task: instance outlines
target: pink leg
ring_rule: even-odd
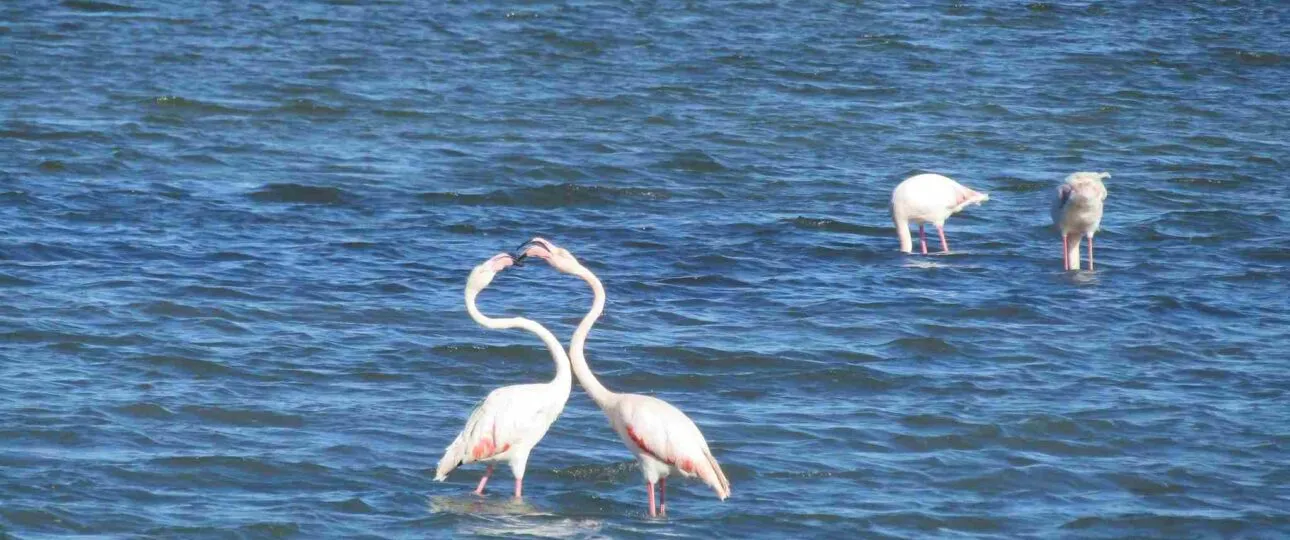
[[[660,479],[659,485],[660,487],[659,496],[659,513],[662,515],[666,515],[666,476]]]
[[[1089,251],[1088,256],[1089,266],[1089,270],[1092,271],[1094,270],[1093,241],[1093,236],[1089,235],[1088,239],[1089,243],[1088,249]]]
[[[489,478],[493,472],[493,465],[489,464],[484,475],[481,479],[476,490],[473,492],[477,495],[483,495],[483,491],[486,484]]]
[[[522,497],[522,478],[517,477],[515,480],[515,493],[514,495],[517,499]]]
[[[924,231],[924,225],[921,223],[919,227],[920,239],[922,253],[926,255],[928,253],[927,244]]]
[[[1070,266],[1068,244],[1068,237],[1064,234],[1062,235],[1063,245],[1063,267],[1064,271],[1070,271]]]
[[[939,225],[937,227],[940,238],[943,253],[949,253],[948,244],[943,230],[943,226]]]
[[[647,487],[649,494],[649,513],[651,517],[656,517],[657,513],[655,503],[655,484],[651,483],[647,483]]]

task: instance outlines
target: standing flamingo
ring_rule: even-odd
[[[600,383],[587,365],[584,353],[585,341],[592,327],[603,311],[605,300],[604,288],[598,278],[575,259],[568,251],[540,238],[535,238],[520,247],[517,262],[529,256],[543,259],[559,271],[580,277],[590,285],[594,293],[593,305],[576,330],[571,340],[569,352],[574,373],[585,390],[606,415],[612,427],[639,462],[648,490],[650,515],[666,514],[666,477],[675,472],[685,477],[698,477],[715,491],[720,500],[730,496],[730,485],[701,432],[691,419],[671,404],[651,396],[610,392]],[[661,487],[659,506],[655,506],[655,484]]]
[[[934,174],[919,174],[902,181],[893,191],[891,203],[892,216],[900,243],[900,250],[905,253],[912,253],[912,241],[908,223],[912,221],[918,224],[922,254],[928,253],[923,224],[930,223],[935,225],[939,233],[943,253],[948,253],[949,249],[943,228],[946,218],[972,204],[981,204],[989,199],[988,194],[976,192],[945,176]]]
[[[549,383],[513,385],[495,389],[472,411],[463,429],[446,449],[438,464],[435,481],[444,481],[449,473],[460,465],[475,462],[485,462],[489,465],[474,494],[481,495],[496,462],[508,462],[515,478],[515,498],[522,497],[522,483],[529,455],[562,411],[571,392],[571,377],[568,356],[558,339],[539,323],[522,317],[495,319],[483,315],[476,306],[475,299],[479,292],[490,284],[496,273],[515,263],[510,254],[502,253],[477,266],[469,275],[465,296],[468,313],[478,324],[491,329],[523,328],[539,336],[551,352],[556,368],[555,378]]]
[[[1107,172],[1077,172],[1068,176],[1063,184],[1058,188],[1052,204],[1051,215],[1054,224],[1060,229],[1063,240],[1064,270],[1080,270],[1079,249],[1082,236],[1088,236],[1088,252],[1089,270],[1094,270],[1093,240],[1095,232],[1099,230],[1103,212],[1104,201],[1107,197],[1107,191],[1101,179],[1111,177]]]

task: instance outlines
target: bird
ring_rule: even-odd
[[[699,429],[691,419],[674,406],[663,400],[647,395],[612,392],[600,383],[588,366],[584,354],[585,341],[592,327],[603,312],[605,301],[605,292],[600,280],[567,250],[539,237],[522,244],[514,258],[519,262],[528,257],[540,258],[559,271],[580,277],[590,285],[594,293],[593,307],[584,317],[572,336],[569,352],[572,369],[580,384],[607,417],[611,426],[630,451],[635,455],[647,485],[650,517],[666,514],[666,478],[672,474],[688,477],[697,477],[713,489],[720,501],[730,497],[730,484]],[[655,505],[655,484],[661,487],[659,506]]]
[[[945,176],[937,174],[919,174],[903,180],[893,191],[891,202],[892,217],[900,243],[900,250],[905,253],[912,253],[912,241],[908,223],[912,221],[918,224],[922,254],[928,253],[923,224],[930,223],[935,225],[939,233],[943,253],[950,252],[943,228],[945,219],[972,204],[981,204],[989,199],[988,194],[972,190]]]
[[[1107,191],[1102,180],[1111,176],[1108,172],[1077,172],[1068,176],[1058,188],[1052,201],[1051,214],[1054,225],[1061,231],[1063,243],[1064,270],[1080,270],[1079,249],[1082,236],[1088,236],[1088,252],[1089,270],[1094,270],[1093,240],[1095,232],[1099,230]]]
[[[479,324],[490,329],[522,328],[536,334],[550,350],[555,366],[555,377],[548,383],[512,385],[495,389],[472,410],[463,429],[447,447],[437,466],[435,481],[443,481],[458,466],[475,462],[488,463],[487,469],[474,493],[481,496],[496,463],[508,462],[515,479],[514,497],[521,498],[523,480],[529,455],[561,413],[570,394],[572,382],[568,355],[557,337],[536,321],[520,317],[494,319],[483,315],[476,306],[475,299],[479,292],[490,284],[497,273],[515,263],[510,253],[500,253],[474,268],[469,276],[465,293],[467,310],[471,318]]]

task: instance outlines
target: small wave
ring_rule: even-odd
[[[337,205],[346,203],[353,198],[346,192],[339,188],[319,186],[313,186],[290,183],[277,183],[266,185],[259,190],[249,194],[250,198],[256,202],[269,203],[313,204],[326,205]]]
[[[1219,56],[1226,59],[1233,60],[1242,65],[1258,67],[1269,67],[1281,65],[1285,60],[1285,56],[1272,52],[1243,50],[1232,48],[1217,48],[1215,50]]]
[[[781,219],[780,223],[788,224],[796,228],[870,236],[886,236],[891,234],[890,229],[882,227],[877,227],[858,225],[826,218],[810,218],[802,216],[789,219]]]
[[[672,155],[668,158],[658,163],[657,166],[672,170],[702,173],[711,173],[725,171],[727,167],[705,152],[698,150],[686,150]]]
[[[163,419],[173,417],[175,413],[158,404],[150,402],[139,402],[123,406],[117,407],[115,410],[119,413],[126,415],[140,418]]]
[[[510,206],[548,208],[575,206],[598,206],[630,201],[656,201],[669,199],[672,195],[669,191],[658,189],[605,187],[601,186],[587,186],[569,183],[561,183],[534,187],[499,190],[478,194],[451,192],[429,192],[418,195],[422,201],[433,204],[481,206]]]
[[[141,363],[161,368],[174,368],[192,375],[203,376],[215,376],[228,374],[234,372],[232,368],[216,362],[175,355],[149,355],[138,358]]]
[[[935,356],[953,354],[959,352],[958,348],[947,342],[937,337],[908,337],[906,338],[901,338],[891,341],[887,345],[901,348],[914,353],[922,353]]]
[[[181,409],[183,413],[196,416],[206,421],[224,424],[251,427],[274,427],[295,428],[305,426],[305,420],[303,416],[262,410],[240,409],[232,409],[215,406],[186,406]]]
[[[180,111],[198,112],[212,114],[245,114],[247,111],[212,103],[205,102],[173,95],[168,95],[155,98],[150,102],[155,106],[159,108]]]
[[[665,285],[674,285],[708,287],[725,287],[746,288],[752,286],[748,283],[728,276],[717,274],[708,274],[706,275],[676,277],[663,279],[658,282]]]
[[[316,116],[342,116],[348,114],[348,109],[333,107],[308,99],[300,98],[290,100],[276,108],[276,111],[285,113],[301,115]]]
[[[129,6],[99,1],[85,0],[64,0],[62,5],[68,8],[80,11],[104,13],[122,13],[139,12],[143,10]]]

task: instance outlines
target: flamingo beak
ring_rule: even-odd
[[[537,246],[549,252],[553,251],[553,247],[547,242],[543,240],[535,238],[522,244],[517,248],[513,257],[515,266],[521,266],[523,261],[528,257],[527,251],[530,246]]]

